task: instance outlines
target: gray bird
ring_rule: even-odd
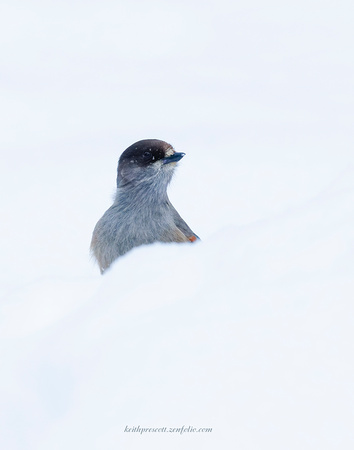
[[[122,154],[118,162],[117,187],[114,203],[104,214],[94,228],[91,244],[91,250],[98,263],[102,274],[109,268],[113,261],[133,248],[142,245],[157,242],[194,242],[199,238],[189,227],[181,217],[171,203],[167,194],[167,187],[173,175],[176,164],[186,153],[177,153],[171,145],[161,140],[150,139],[139,141],[127,148]]]

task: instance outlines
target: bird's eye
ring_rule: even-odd
[[[153,159],[152,157],[152,153],[149,151],[145,151],[143,155],[143,159],[146,163],[147,162]]]

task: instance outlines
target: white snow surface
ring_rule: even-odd
[[[0,448],[5,450],[226,449],[352,449],[354,444],[353,302],[354,286],[354,155],[353,148],[354,10],[351,2],[300,1],[293,4],[274,1],[167,2],[155,1],[49,2],[17,0],[0,7],[1,69],[0,142],[3,155],[0,178],[3,195],[1,228],[0,373]],[[202,241],[193,245],[159,244],[137,248],[118,260],[103,278],[88,253],[93,226],[111,203],[119,154],[132,143],[143,138],[163,138],[185,153],[169,189],[170,200]],[[125,432],[125,427],[212,428],[212,433]]]

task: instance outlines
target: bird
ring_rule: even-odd
[[[156,139],[145,139],[137,142],[128,147],[120,156],[118,163],[116,184],[117,188],[113,204],[103,215],[96,225],[93,232],[90,249],[99,266],[101,274],[105,273],[115,260],[136,247],[156,242],[173,243],[193,243],[200,239],[191,229],[179,214],[170,201],[167,194],[167,188],[173,176],[177,164],[186,154],[175,150],[173,146],[164,141]]]

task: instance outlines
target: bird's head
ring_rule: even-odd
[[[133,187],[146,182],[161,189],[166,189],[168,184],[172,177],[176,164],[185,154],[176,152],[171,145],[163,141],[155,139],[148,139],[139,141],[133,144],[124,151],[120,157],[118,165],[117,184],[117,188]]]

